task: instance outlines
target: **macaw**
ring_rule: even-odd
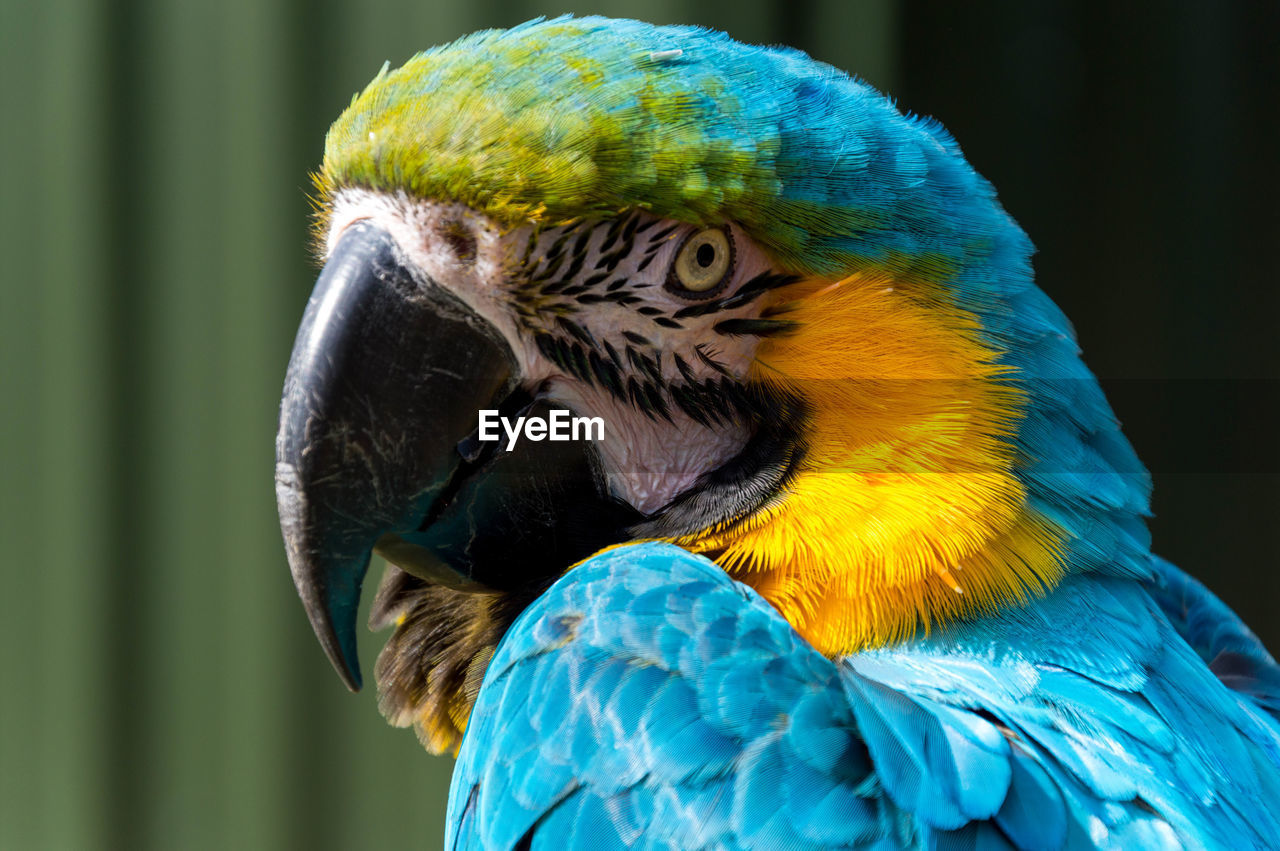
[[[276,486],[284,540],[295,583],[321,645],[350,688],[360,687],[354,622],[371,552],[391,562],[369,620],[394,629],[375,667],[382,711],[392,724],[414,727],[428,751],[457,753],[444,841],[447,849],[990,848],[1254,848],[1280,844],[1280,668],[1237,616],[1195,580],[1152,554],[1146,525],[1150,481],[1081,357],[1066,318],[1033,281],[1031,242],[937,122],[905,114],[868,85],[790,48],[747,46],[708,29],[570,16],[475,34],[380,72],[328,131],[318,182],[316,239],[323,265],[288,367],[277,442]]]

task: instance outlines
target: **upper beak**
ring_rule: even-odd
[[[290,569],[316,635],[345,683],[355,691],[361,684],[356,648],[355,625],[361,585],[373,549],[381,537],[403,549],[398,534],[416,532],[466,462],[456,448],[476,427],[478,409],[499,407],[519,381],[516,359],[500,333],[455,296],[401,264],[393,238],[368,222],[357,222],[344,231],[322,271],[303,318],[286,376],[276,447],[276,491]],[[420,569],[437,581],[468,580],[419,552]]]

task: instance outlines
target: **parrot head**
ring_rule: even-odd
[[[564,18],[475,34],[380,73],[330,128],[318,181],[317,243],[324,267],[303,319],[287,374],[277,444],[276,488],[286,548],[296,585],[321,643],[349,687],[360,687],[354,631],[362,581],[374,551],[393,565],[374,603],[373,624],[397,626],[377,665],[383,710],[394,723],[415,725],[431,750],[455,750],[492,651],[518,613],[570,567],[606,547],[663,539],[709,557],[769,600],[818,650],[833,656],[897,641],[937,624],[1027,602],[1073,570],[1143,571],[1147,480],[1077,351],[1066,319],[1032,282],[1030,242],[937,123],[904,115],[872,88],[795,50],[742,45],[715,31],[595,18]]]

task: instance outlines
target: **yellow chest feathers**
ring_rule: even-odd
[[[783,495],[741,523],[676,539],[677,544],[712,557],[737,579],[753,586],[823,653],[834,656],[902,640],[933,623],[1016,604],[1056,583],[1062,575],[1060,529],[1028,508],[1024,488],[1014,473],[1014,436],[1025,400],[980,335],[977,320],[943,301],[910,296],[888,278],[860,274],[837,283],[802,283],[790,288],[787,318],[799,324],[797,333],[765,342],[757,355],[753,379],[798,391],[810,405],[805,454]]]

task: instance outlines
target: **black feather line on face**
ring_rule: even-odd
[[[564,338],[557,337],[555,341],[558,353],[560,366],[570,375],[575,375],[577,366],[573,354],[573,342]]]
[[[554,295],[562,293],[572,282],[568,279],[559,279],[541,287],[538,292],[543,295]]]
[[[659,385],[653,383],[645,382],[641,384],[641,388],[648,398],[653,410],[657,415],[669,422],[672,422],[665,394]]]
[[[640,217],[638,213],[634,213],[627,218],[627,222],[622,233],[622,239],[629,242],[634,239],[637,232],[640,221]]]
[[[569,345],[569,349],[573,366],[573,373],[581,380],[589,386],[593,383],[594,378],[587,355],[586,350],[580,343],[575,342]]]
[[[534,342],[541,354],[554,364],[563,368],[563,364],[560,363],[558,351],[555,338],[551,335],[543,333],[538,333],[533,336]]]
[[[608,252],[617,240],[623,231],[626,224],[630,217],[617,217],[612,221],[607,230],[605,237],[600,246],[600,253]]]
[[[706,387],[700,382],[688,382],[673,389],[673,396],[683,411],[696,421],[709,427],[719,424],[723,418],[720,413],[721,407],[721,400],[712,400],[706,391]]]
[[[697,380],[691,371],[687,363],[677,352],[673,352],[672,357],[676,367],[685,381],[692,382]]]
[[[587,256],[586,244],[592,232],[588,231],[583,232],[575,242],[571,250],[571,261],[563,276],[567,280],[571,280],[575,279],[582,269],[585,263]]]
[[[537,337],[539,348],[552,363],[568,374],[577,376],[579,370],[579,366],[573,352],[574,343],[563,338],[554,335],[544,334]],[[589,374],[586,380],[590,382]]]
[[[652,416],[652,410],[647,395],[642,391],[640,383],[633,375],[627,379],[627,389],[628,397],[633,404],[646,414]]]
[[[798,279],[794,276],[776,274],[772,272],[765,272],[750,279],[735,292],[724,297],[691,305],[678,310],[672,317],[676,319],[705,315],[746,305],[773,289],[793,283]]]
[[[720,299],[712,301],[688,306],[677,311],[673,316],[677,319],[681,319],[700,316],[719,311],[724,307]]]
[[[626,352],[628,362],[636,369],[649,379],[657,383],[662,383],[663,379],[659,361],[628,345]],[[654,350],[659,359],[661,356],[661,350]]]
[[[798,328],[798,324],[787,320],[738,318],[723,320],[712,327],[716,333],[727,336],[746,336],[769,337],[790,333]]]
[[[556,318],[556,324],[587,346],[593,348],[596,346],[596,340],[591,334],[575,322],[567,317],[560,316]]]
[[[608,340],[604,340],[602,343],[606,353],[613,364],[620,370],[623,368],[623,363],[615,348],[610,344]]]
[[[604,270],[607,274],[611,274],[621,260],[630,254],[633,246],[629,244],[624,244],[615,251],[601,256],[597,261],[594,268],[598,270]]]
[[[520,257],[519,264],[524,270],[530,270],[532,265],[532,259],[533,253],[536,249],[539,233],[537,228],[530,228],[528,238]]]
[[[652,342],[641,334],[626,330],[621,333],[629,342],[642,346],[653,346]]]
[[[632,368],[643,371],[644,368],[639,351],[631,346],[628,346],[625,351],[626,357],[628,362]]]
[[[621,375],[614,365],[601,357],[596,351],[592,349],[588,356],[591,369],[599,383],[614,396],[621,399],[625,399],[626,392],[621,380]]]
[[[651,246],[649,250],[656,250],[656,248],[661,247],[661,241],[674,232],[681,226],[680,223],[673,223],[654,233],[650,237]]]
[[[532,278],[536,281],[545,281],[556,275],[565,258],[564,247],[571,234],[565,233],[560,236],[548,251],[545,257],[545,266]]]
[[[790,285],[800,280],[799,276],[768,271],[760,274],[745,283],[738,291],[739,295],[749,293],[753,294],[766,292]]]
[[[705,344],[700,343],[694,346],[694,350],[703,363],[724,376],[730,376],[729,371],[721,364],[705,351]]]
[[[585,255],[590,241],[595,232],[595,227],[582,227],[581,232],[575,241],[572,251],[575,255]],[[580,222],[573,225],[574,230],[585,222]]]
[[[706,416],[704,408],[697,396],[687,385],[675,385],[669,388],[669,392],[673,401],[683,412],[700,425],[709,427],[711,423]]]
[[[637,267],[637,272],[642,272],[651,264],[666,243],[666,237],[673,233],[679,224],[669,226],[651,235],[643,253],[642,258]],[[637,230],[637,235],[644,231]]]
[[[544,282],[552,279],[563,261],[563,254],[552,257],[548,257],[546,266],[531,279],[535,282]],[[570,279],[561,279],[567,283]]]

